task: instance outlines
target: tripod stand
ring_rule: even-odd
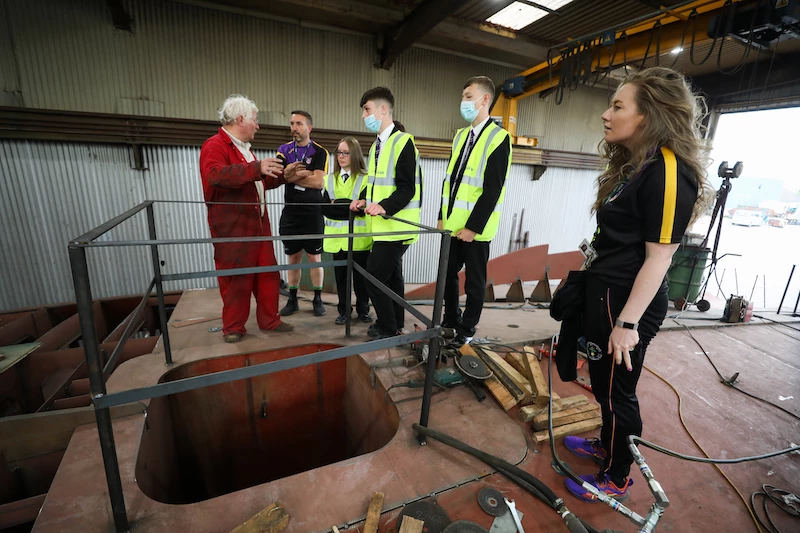
[[[717,192],[711,219],[707,233],[700,247],[705,250],[712,232],[716,228],[713,246],[711,250],[711,263],[708,275],[702,286],[700,299],[696,304],[699,311],[704,312],[710,309],[710,303],[705,298],[706,291],[712,275],[716,273],[716,266],[720,259],[726,255],[739,256],[741,254],[729,254],[717,255],[724,217],[725,209],[728,195],[732,187],[730,179],[739,177],[743,170],[743,163],[740,161],[735,164],[733,168],[729,167],[727,161],[723,161],[718,169],[718,176],[723,178],[723,182]],[[687,299],[683,299],[683,302],[676,301],[676,307],[682,310],[688,307],[688,291],[692,288],[690,283],[687,288]],[[694,259],[691,269],[690,281],[693,277],[697,266],[698,259]]]

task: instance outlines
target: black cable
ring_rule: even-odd
[[[782,533],[774,523],[769,512],[768,502],[771,502],[784,512],[795,517],[800,516],[800,512],[790,504],[783,503],[772,494],[777,493],[787,496],[797,497],[798,496],[785,490],[777,488],[768,484],[764,484],[761,491],[754,492],[751,496],[750,502],[753,513],[760,525],[766,529],[771,533]],[[764,513],[769,524],[764,523],[756,511],[755,500],[756,496],[763,496],[763,502]]]
[[[744,68],[752,48],[753,38],[753,31],[755,27],[758,12],[762,2],[760,0],[753,10],[753,15],[751,18],[748,40],[745,44],[745,49],[740,60],[738,65],[731,70],[727,71],[721,67],[721,59],[724,46],[724,41],[719,50],[717,61],[717,70],[724,75],[731,75],[735,74]],[[730,18],[733,18],[735,10],[734,4],[730,2],[729,9],[729,14]]]
[[[645,68],[644,66],[647,60],[653,40],[655,33],[656,26],[660,27],[660,21],[656,21],[656,22],[650,32],[648,44],[646,48],[644,56],[638,68],[640,70]]]
[[[715,35],[713,39],[711,48],[705,58],[701,61],[699,63],[694,61],[694,51],[696,43],[696,34],[698,13],[695,8],[689,15],[689,20],[693,20],[692,39],[689,54],[691,64],[695,66],[700,66],[706,63],[713,53],[714,49],[715,49],[718,37]],[[731,2],[729,0],[725,5]]]
[[[490,466],[505,474],[510,473],[515,476],[534,486],[537,490],[533,495],[539,497],[538,495],[544,496],[544,502],[561,516],[570,531],[574,533],[588,533],[582,522],[571,512],[566,508],[564,501],[560,498],[544,483],[529,473],[511,464],[506,461],[474,448],[450,436],[435,430],[413,423],[412,428],[418,433],[430,437],[456,449],[479,459]]]
[[[566,463],[563,462],[558,455],[555,445],[555,438],[553,432],[553,415],[552,406],[553,402],[552,398],[553,394],[552,385],[552,363],[556,356],[553,347],[556,343],[551,341],[551,350],[548,365],[548,382],[549,390],[548,413],[548,425],[549,443],[554,462],[565,474],[579,485],[581,485],[585,482],[575,474]]]
[[[762,320],[768,321],[788,328],[796,331],[800,331],[800,328],[793,327],[788,324],[771,319],[760,315],[755,315],[754,313],[753,317],[758,318]]]
[[[632,435],[628,438],[656,451],[672,457],[689,461],[695,462],[717,464],[735,464],[765,459],[794,452],[800,450],[800,446],[795,446],[785,449],[767,453],[762,455],[745,457],[733,459],[719,459],[707,458],[685,455],[665,448],[634,435]]]
[[[800,341],[800,338],[788,333],[785,331],[777,328],[773,325],[768,323],[761,324],[765,326],[766,326],[775,332],[783,335],[787,337],[796,341]]]
[[[779,35],[776,41],[775,46],[773,51],[772,49],[772,55],[765,79],[764,85],[760,95],[759,100],[763,101],[765,92],[768,85],[770,75],[772,71],[774,60],[777,54],[778,49],[782,35]]]
[[[687,18],[680,44],[678,47],[679,51],[682,51],[685,40],[689,27],[689,19]],[[675,57],[670,67],[673,70],[680,58],[680,52],[677,54],[675,54]]]
[[[422,396],[411,397],[398,400],[393,400],[387,396],[391,390],[395,388],[407,387],[408,388],[422,388],[411,385],[411,382],[406,382],[402,383],[395,383],[385,390],[384,397],[384,402],[388,404],[397,404],[424,398]],[[432,392],[431,396],[454,389],[457,385],[450,387],[445,387],[439,384],[434,381],[434,385],[441,388]]]
[[[676,322],[684,327],[689,335],[702,351],[720,378],[722,383],[742,393],[751,398],[758,400],[784,412],[794,418],[800,421],[800,416],[799,416],[784,408],[774,403],[760,397],[754,395],[738,387],[735,383],[735,378],[738,377],[738,373],[733,376],[729,379],[724,377],[719,371],[707,352],[700,342],[693,336],[690,329],[685,324],[681,324],[676,321]]]

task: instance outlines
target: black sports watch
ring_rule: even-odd
[[[615,326],[620,328],[634,330],[638,330],[638,323],[633,323],[622,321],[621,319],[617,318],[615,322]]]

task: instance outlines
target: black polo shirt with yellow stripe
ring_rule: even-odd
[[[631,287],[645,260],[645,243],[679,244],[690,222],[698,191],[697,182],[692,171],[667,148],[663,147],[655,152],[651,161],[639,174],[613,193],[597,213],[597,228],[592,243],[597,255],[589,269],[592,274],[609,284]]]

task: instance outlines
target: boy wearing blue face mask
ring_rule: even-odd
[[[393,120],[394,97],[388,88],[378,87],[365,92],[360,103],[366,128],[378,135],[369,152],[367,165],[368,185],[359,199],[352,202],[350,208],[355,211],[363,209],[368,218],[368,224],[372,233],[401,232],[397,235],[373,236],[373,248],[367,263],[367,271],[397,294],[404,299],[404,287],[402,257],[409,246],[419,238],[417,233],[402,234],[403,231],[417,231],[416,227],[397,220],[382,218],[387,215],[419,224],[422,198],[422,175],[419,152],[415,145],[413,136],[405,132],[401,124]],[[377,317],[375,323],[368,329],[368,336],[375,338],[384,338],[400,334],[404,326],[404,309],[371,283],[367,283],[367,289]]]
[[[447,275],[445,285],[445,312],[443,326],[456,329],[457,335],[452,344],[459,346],[471,341],[480,318],[484,301],[489,245],[498,230],[505,188],[505,181],[511,166],[511,141],[509,133],[491,120],[489,114],[495,91],[494,83],[487,76],[478,76],[468,79],[462,91],[461,116],[472,125],[458,130],[454,139],[440,206],[438,227],[452,231]],[[459,287],[458,274],[462,267],[466,268],[465,277],[466,305],[463,314],[459,306]]]

